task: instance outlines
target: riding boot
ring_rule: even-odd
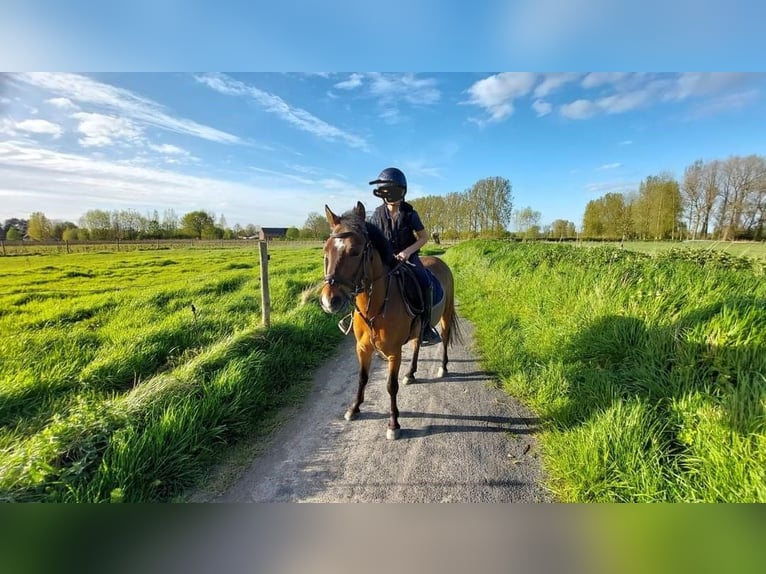
[[[442,339],[437,331],[430,325],[433,302],[433,285],[429,285],[424,294],[424,309],[422,317],[421,342],[422,346],[427,346],[440,343]]]

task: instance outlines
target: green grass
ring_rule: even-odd
[[[485,365],[498,375],[506,391],[526,401],[546,422],[542,439],[549,488],[563,501],[766,501],[766,283],[763,262],[714,252],[676,250],[650,255],[606,247],[583,249],[569,245],[523,245],[475,240],[453,247],[444,255],[455,271],[462,312],[476,323],[476,334]]]
[[[152,501],[172,499],[199,481],[228,445],[268,430],[277,410],[301,396],[313,368],[333,350],[342,336],[334,321],[315,305],[301,305],[301,293],[321,279],[321,246],[271,249],[269,275],[271,298],[271,329],[262,329],[258,251],[244,248],[51,255],[0,259],[0,332],[4,338],[0,351],[0,501]]]
[[[718,252],[735,257],[745,257],[766,260],[766,241],[739,241],[735,242],[707,240],[692,240],[690,241],[627,241],[621,244],[617,242],[589,243],[584,241],[583,246],[598,246],[621,247],[628,250],[651,254],[656,254],[671,250],[699,251],[710,254]]]

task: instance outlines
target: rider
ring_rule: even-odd
[[[424,296],[424,308],[421,320],[422,326],[422,345],[431,345],[441,342],[440,334],[430,325],[431,312],[433,303],[433,286],[418,254],[420,248],[428,242],[428,234],[416,210],[408,203],[404,201],[407,189],[406,177],[402,171],[392,166],[383,170],[376,179],[368,183],[377,186],[373,191],[374,195],[383,199],[384,203],[375,210],[370,221],[381,230],[391,245],[395,258],[399,261],[408,261],[413,264]]]

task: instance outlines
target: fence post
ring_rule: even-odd
[[[267,245],[266,241],[260,241],[259,244],[260,260],[261,282],[262,308],[262,320],[263,324],[267,329],[270,325],[270,298],[268,280],[268,262],[269,256],[267,250]]]
[[[4,241],[0,241],[0,245],[2,245],[2,251],[4,257],[6,254],[5,246],[5,242]]]

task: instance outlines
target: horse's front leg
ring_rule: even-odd
[[[413,340],[413,346],[412,355],[408,371],[402,381],[403,385],[406,385],[417,382],[416,379],[415,374],[417,370],[420,346],[421,346],[421,340],[419,336],[416,336]]]
[[[344,418],[350,421],[357,417],[360,411],[359,407],[364,401],[364,393],[369,377],[370,370],[373,351],[372,345],[363,343],[356,345],[356,352],[359,365],[358,387],[356,397],[346,412]]]
[[[401,363],[401,348],[398,352],[393,354],[388,357],[388,377],[387,388],[390,398],[390,415],[386,434],[386,438],[390,440],[397,439],[399,436],[400,426],[398,422],[399,412],[396,399],[398,391],[398,374]]]

